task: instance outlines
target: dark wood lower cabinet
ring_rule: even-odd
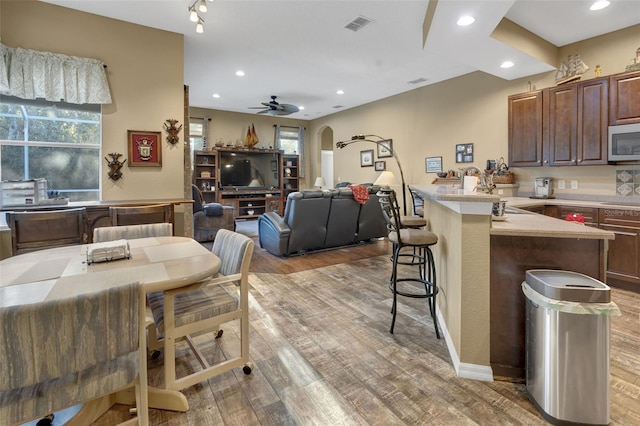
[[[607,268],[607,284],[640,293],[640,211],[623,209],[600,209],[599,228],[615,233],[615,240],[611,241],[609,245]]]
[[[552,269],[579,272],[604,282],[604,241],[595,239],[579,239],[532,237],[491,236],[490,247],[491,252],[490,261],[490,321],[491,325],[490,344],[490,361],[495,379],[521,382],[525,381],[525,305],[526,299],[520,286],[525,279],[525,271],[532,269]]]

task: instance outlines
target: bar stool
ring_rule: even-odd
[[[393,294],[392,312],[392,319],[390,331],[393,335],[397,311],[397,296],[428,299],[429,309],[433,320],[436,337],[440,338],[435,309],[438,290],[436,279],[435,261],[430,247],[438,242],[437,234],[424,229],[402,227],[401,218],[396,196],[394,191],[390,189],[381,189],[377,194],[389,232],[388,237],[393,246],[392,263],[392,272],[389,287]],[[414,266],[418,267],[417,276],[403,277],[398,276],[398,264]],[[401,252],[403,248],[413,248],[413,254],[406,254],[412,261],[400,262]],[[420,283],[424,288],[424,292],[409,289],[410,285],[404,285],[401,283]]]

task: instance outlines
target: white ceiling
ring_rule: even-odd
[[[598,12],[588,11],[592,0],[439,0],[426,43],[423,47],[422,27],[429,0],[384,0],[362,1],[325,0],[218,0],[207,3],[209,10],[200,14],[204,21],[204,34],[196,34],[194,22],[189,21],[188,8],[195,0],[40,0],[47,2],[121,20],[183,34],[185,42],[185,82],[190,88],[190,104],[196,107],[251,113],[258,111],[249,109],[269,100],[271,95],[277,95],[279,102],[304,106],[303,110],[287,117],[309,120],[478,70],[507,79],[521,78],[555,68],[490,37],[494,28],[505,17],[559,47],[640,23],[640,0],[612,0],[609,7]],[[360,15],[374,21],[356,33],[343,27]],[[467,28],[454,25],[460,15],[471,13],[477,21]],[[516,63],[512,69],[502,69],[499,65],[507,59]],[[247,74],[237,78],[235,72],[240,69]],[[426,80],[416,84],[408,83],[418,79]],[[344,95],[335,94],[338,89],[344,90]]]

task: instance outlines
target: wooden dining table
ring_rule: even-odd
[[[171,236],[167,237],[155,237],[129,240],[130,258],[90,264],[87,260],[88,245],[78,245],[42,250],[14,256],[0,261],[0,307],[28,304],[51,300],[59,300],[136,281],[140,282],[146,293],[181,287],[201,281],[219,272],[221,261],[216,255],[191,238]],[[148,397],[149,407],[174,411],[188,411],[188,402],[181,392],[149,387]],[[107,409],[114,403],[132,404],[135,399],[133,388],[103,400],[85,404],[74,420],[80,425],[90,417],[96,417],[96,413]],[[147,349],[147,341],[141,338],[140,349],[144,354]],[[146,370],[146,361],[140,368]],[[140,327],[147,327],[148,322]]]

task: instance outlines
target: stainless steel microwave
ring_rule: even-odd
[[[640,123],[630,124],[611,126],[608,127],[608,160],[613,162],[620,161],[640,161]]]

